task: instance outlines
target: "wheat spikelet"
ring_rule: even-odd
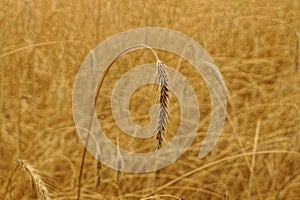
[[[100,157],[98,157],[97,160],[97,165],[96,163],[97,171],[97,177],[95,187],[96,188],[101,185],[102,179],[102,172],[101,174],[102,169],[102,165],[100,159]]]
[[[159,101],[160,106],[159,109],[159,117],[157,129],[156,138],[157,142],[156,149],[159,150],[162,146],[163,141],[164,143],[164,135],[166,131],[167,120],[168,116],[168,104],[169,92],[169,88],[167,76],[165,69],[166,67],[164,63],[158,60],[157,65],[157,73],[159,84],[159,94],[160,92]]]
[[[44,181],[41,178],[38,171],[32,166],[25,161],[23,160],[18,159],[17,162],[18,165],[22,167],[22,168],[31,179],[36,188],[37,193],[39,197],[46,200],[51,200],[49,192],[46,186]]]

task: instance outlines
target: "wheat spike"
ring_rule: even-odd
[[[95,187],[96,188],[101,185],[102,179],[102,165],[100,160],[100,156],[98,155],[97,154],[98,159],[97,157],[97,165],[96,163],[97,169],[97,177]]]
[[[18,165],[22,167],[22,168],[25,172],[31,179],[36,188],[38,194],[40,198],[47,200],[51,200],[49,192],[46,186],[44,181],[41,178],[38,171],[32,166],[30,164],[23,160],[18,159],[17,162]]]
[[[156,149],[159,150],[162,146],[163,141],[164,143],[164,136],[166,132],[166,128],[168,116],[168,107],[169,89],[168,80],[166,72],[166,67],[164,63],[158,60],[157,65],[157,73],[159,85],[159,95],[160,93],[159,100],[159,105],[160,103],[159,112],[159,117],[157,129],[156,138],[157,142]]]

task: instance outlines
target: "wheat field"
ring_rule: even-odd
[[[155,0],[107,0],[103,1],[91,0],[54,0],[50,1],[34,0],[2,0],[0,4],[0,185],[0,199],[6,200],[55,199],[67,200],[78,199],[78,191],[80,187],[80,199],[182,199],[186,200],[203,199],[277,199],[300,200],[300,1],[296,0],[279,1],[275,0],[242,0],[216,1],[192,0],[188,1],[172,0],[161,1]],[[142,27],[161,27],[179,31],[194,39],[207,51],[218,67],[228,90],[226,119],[221,137],[209,155],[202,159],[196,157],[210,122],[211,109],[209,92],[203,79],[188,62],[175,55],[162,51],[157,51],[164,63],[180,72],[193,86],[198,100],[201,117],[196,137],[190,147],[176,162],[156,172],[137,174],[121,173],[104,165],[100,168],[95,159],[88,151],[82,168],[82,158],[84,147],[77,134],[72,115],[72,96],[73,86],[78,69],[91,50],[104,40],[119,32]],[[103,82],[96,108],[99,122],[110,140],[117,145],[117,137],[120,147],[129,151],[140,152],[155,151],[155,139],[137,139],[124,134],[114,121],[111,110],[110,101],[113,88],[122,75],[136,66],[153,61],[150,51],[138,50],[126,54],[115,62]],[[150,84],[138,89],[130,100],[130,113],[133,121],[140,125],[146,125],[149,121],[148,110],[155,102],[157,86]],[[170,92],[168,131],[166,142],[170,141],[176,132],[180,122],[180,111],[178,100]]]

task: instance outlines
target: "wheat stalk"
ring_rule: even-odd
[[[166,67],[164,63],[160,61],[157,61],[157,74],[159,85],[159,94],[160,92],[159,101],[159,105],[160,103],[159,110],[159,118],[157,128],[156,138],[157,142],[156,149],[159,150],[162,146],[163,141],[164,143],[164,137],[166,130],[167,121],[168,117],[168,107],[169,89],[168,80],[166,72]]]
[[[299,62],[300,48],[300,43],[299,45],[300,41],[300,33],[298,32],[296,32],[297,39],[296,44],[295,60],[295,71],[297,72],[299,69]]]
[[[16,163],[20,166],[22,167],[22,168],[29,177],[30,177],[36,188],[37,193],[42,199],[49,200],[51,199],[50,196],[49,192],[44,181],[41,178],[38,171],[32,166],[30,164],[23,160],[18,159]]]
[[[119,143],[119,139],[117,137],[117,156],[116,154],[117,160],[116,159],[117,163],[117,166],[118,168],[116,176],[116,181],[119,182],[123,163],[123,159],[120,151]]]
[[[94,110],[94,107],[96,107],[96,102],[100,95],[100,90],[102,86],[104,80],[114,62],[119,58],[128,52],[132,51],[135,49],[141,48],[145,48],[151,50],[157,61],[158,63],[159,59],[157,54],[150,46],[143,44],[136,44],[126,49],[119,54],[109,65],[103,73],[98,85],[97,86],[96,93],[94,101],[94,106],[92,111],[91,109],[91,117],[88,132],[87,137],[85,143],[85,147],[83,151],[82,160],[81,158],[81,163],[78,180],[77,200],[80,200],[81,190],[81,181],[85,159],[86,153],[86,148],[88,144],[90,133],[92,118]],[[101,183],[101,163],[99,159],[97,162],[97,176],[96,187],[100,185]]]

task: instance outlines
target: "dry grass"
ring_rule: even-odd
[[[65,0],[41,1],[17,1],[5,0],[0,3],[0,147],[0,199],[36,199],[43,192],[50,191],[53,199],[77,199],[78,185],[81,191],[81,199],[196,199],[300,199],[300,155],[299,151],[300,125],[300,85],[299,62],[300,2],[296,0],[278,1],[257,0],[243,1],[184,1],[174,0],[162,1],[154,0],[146,1],[118,0],[96,1],[69,1]],[[208,156],[201,160],[196,157],[210,122],[210,98],[204,81],[186,61],[175,55],[161,51],[157,52],[166,65],[172,67],[184,75],[194,88],[198,99],[201,119],[196,138],[186,153],[174,163],[156,173],[136,174],[124,174],[118,182],[115,178],[116,171],[103,165],[99,174],[93,157],[87,151],[82,169],[81,183],[79,184],[79,176],[84,148],[76,133],[72,116],[71,103],[73,83],[80,65],[91,49],[108,37],[125,30],[146,26],[160,26],[180,31],[198,41],[209,53],[220,69],[229,92],[228,97],[227,116],[223,132],[214,149]],[[123,74],[135,66],[154,61],[150,51],[138,50],[127,54],[118,59],[111,67],[101,87],[101,95],[96,104],[98,119],[108,137],[116,144],[119,137],[120,148],[136,152],[146,152],[153,151],[153,139],[136,139],[124,134],[116,125],[112,117],[110,99],[113,87]],[[136,91],[130,102],[130,113],[134,121],[143,126],[150,122],[148,111],[155,101],[156,86],[148,85]],[[165,140],[170,141],[176,132],[180,121],[180,108],[176,98],[170,91],[168,109],[169,113],[167,134]],[[24,179],[25,175],[32,177],[38,175],[33,178],[34,188]],[[36,181],[38,176],[40,180],[51,178],[51,184]],[[13,170],[17,159],[23,170]],[[95,188],[95,181],[101,174],[101,184]],[[19,162],[22,158],[27,162]]]

